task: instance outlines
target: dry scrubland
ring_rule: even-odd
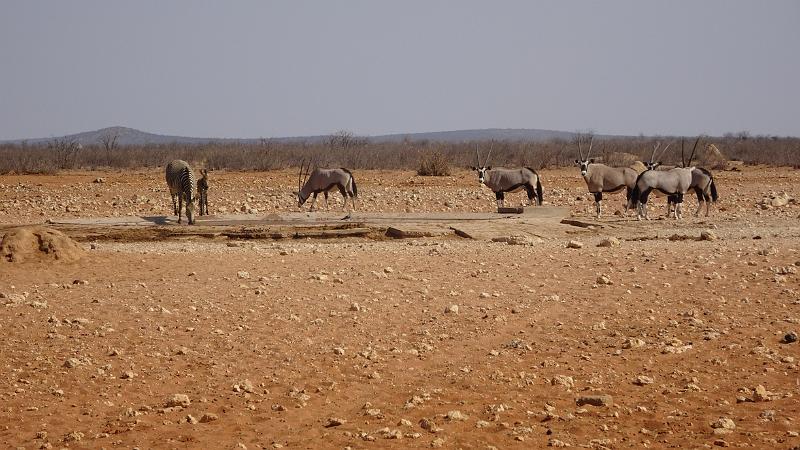
[[[800,343],[781,342],[789,331],[800,331],[800,206],[797,201],[800,172],[794,169],[745,167],[742,172],[717,173],[722,201],[711,218],[642,222],[611,215],[590,229],[563,225],[543,233],[537,245],[516,245],[455,238],[231,241],[198,237],[155,241],[84,241],[77,261],[52,260],[46,255],[25,263],[0,262],[0,442],[7,447],[42,448],[281,448],[536,448],[551,445],[595,448],[736,447],[789,449],[800,445]],[[137,172],[73,172],[52,176],[0,176],[0,224],[44,223],[48,218],[165,214],[171,208],[160,169]],[[478,186],[474,174],[457,171],[453,177],[421,178],[410,172],[358,171],[360,206],[367,211],[492,211],[495,196]],[[256,216],[293,209],[294,171],[246,173],[212,171],[211,212],[244,212]],[[579,219],[589,219],[593,206],[576,169],[542,170],[546,202],[566,207]],[[609,213],[623,202],[620,194],[607,196]],[[566,248],[570,240],[581,242],[580,248]]]

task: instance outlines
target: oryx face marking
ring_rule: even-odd
[[[477,167],[473,169],[476,170],[478,174],[478,178],[479,184],[484,185],[486,181],[487,177],[487,171],[491,170],[491,167]]]
[[[585,178],[587,176],[589,164],[593,163],[593,159],[589,160],[575,160],[575,165],[579,167],[580,169],[581,176]]]

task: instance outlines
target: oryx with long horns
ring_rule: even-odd
[[[479,183],[488,187],[495,193],[497,206],[499,208],[504,206],[504,198],[506,192],[518,192],[523,189],[526,191],[529,205],[535,204],[541,206],[543,199],[543,194],[541,180],[538,174],[534,169],[526,167],[514,169],[502,168],[494,168],[488,165],[490,158],[492,148],[491,147],[483,164],[481,166],[478,148],[476,144],[476,165],[471,169],[477,171]]]
[[[706,210],[705,216],[709,216],[710,210],[710,205],[712,202],[716,203],[718,199],[718,191],[712,174],[708,169],[697,167],[691,171],[691,181],[689,189],[695,191],[698,202],[698,207],[694,216],[698,216],[704,205]],[[697,147],[701,137],[698,137],[687,162],[685,159],[684,148],[684,141],[682,138],[681,147],[681,161],[682,167],[691,166],[692,161]],[[677,200],[673,195],[668,198],[668,208],[672,205],[677,204]]]
[[[647,170],[639,174],[628,201],[628,207],[637,209],[637,219],[641,220],[643,217],[649,220],[646,204],[649,196],[654,190],[668,196],[667,216],[670,212],[670,203],[675,202],[674,218],[678,219],[682,217],[682,209],[683,197],[690,187],[692,179],[692,173],[695,167],[683,167],[662,171],[654,170],[660,163],[655,161],[655,154],[661,143],[657,143],[654,147]],[[671,143],[665,147],[661,155],[670,147]]]
[[[355,199],[358,195],[357,186],[355,180],[351,171],[345,168],[315,168],[310,172],[311,162],[310,160],[306,166],[304,160],[300,166],[297,195],[298,199],[298,207],[301,207],[312,194],[313,196],[310,211],[314,210],[315,203],[317,196],[320,192],[324,193],[326,208],[328,207],[328,192],[338,188],[344,199],[343,209],[346,209],[348,196],[351,200],[352,207],[355,211]]]
[[[626,189],[626,200],[628,200],[636,181],[638,174],[637,170],[627,167],[611,167],[601,163],[596,163],[590,157],[593,144],[593,137],[591,138],[588,150],[585,156],[583,154],[579,135],[578,140],[578,147],[580,159],[575,159],[575,164],[580,168],[581,174],[585,181],[589,192],[594,195],[596,215],[599,219],[603,210],[601,204],[603,193],[616,193]],[[627,201],[625,207],[625,215],[627,212]]]

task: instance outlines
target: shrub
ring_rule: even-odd
[[[421,154],[419,161],[419,166],[416,173],[421,176],[449,176],[451,173],[449,164],[447,159],[443,153],[439,151],[432,151]]]

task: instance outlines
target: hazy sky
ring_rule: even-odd
[[[56,136],[118,125],[164,134],[206,137],[269,137],[327,134],[346,129],[359,135],[483,128],[537,128],[617,134],[717,134],[747,130],[754,134],[800,135],[800,1],[691,1],[564,1],[433,1],[199,1],[193,0],[81,1],[0,0],[0,139]]]

